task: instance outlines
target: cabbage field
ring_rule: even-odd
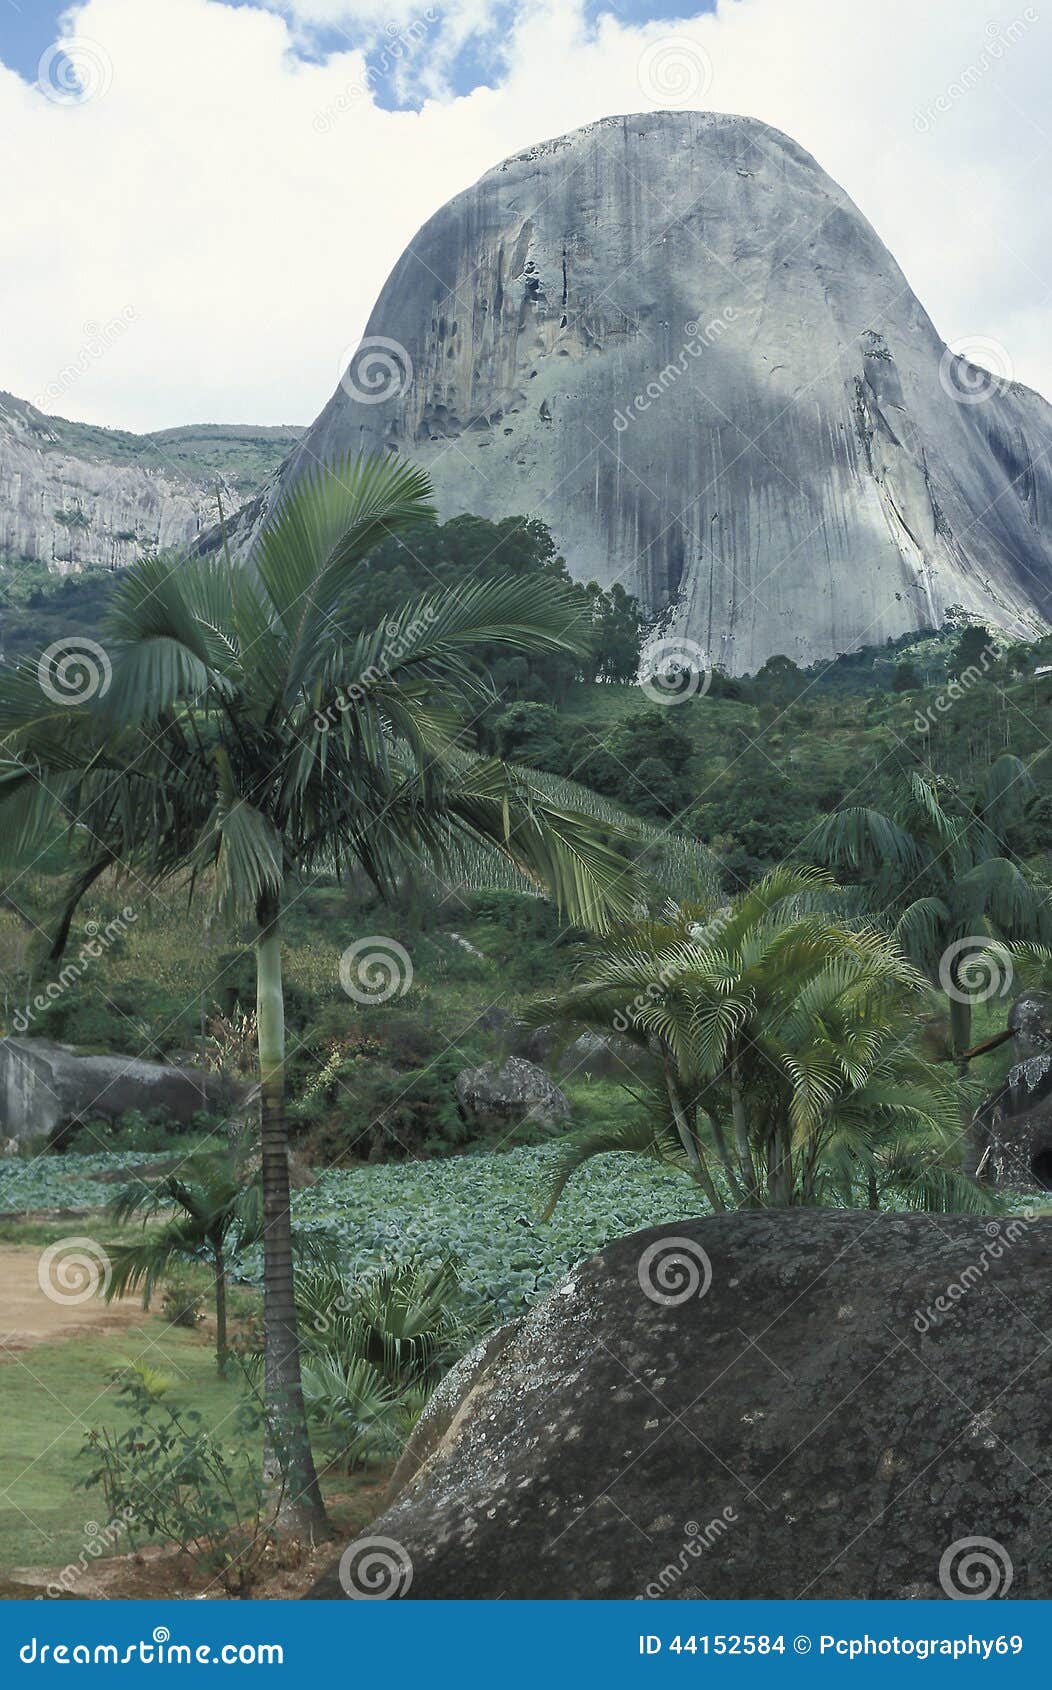
[[[314,1186],[293,1194],[294,1216],[300,1225],[323,1224],[344,1246],[348,1268],[360,1271],[409,1260],[432,1262],[454,1255],[462,1262],[464,1288],[493,1302],[502,1316],[516,1314],[574,1264],[620,1235],[699,1212],[698,1190],[686,1175],[624,1154],[597,1158],[574,1176],[549,1223],[537,1220],[558,1148],[544,1147],[323,1172]],[[82,1156],[67,1152],[24,1162],[15,1160],[0,1165],[0,1212],[101,1207],[114,1193],[115,1184],[99,1182],[98,1175],[142,1163],[142,1156],[129,1153]],[[242,1265],[247,1277],[256,1278],[259,1265],[248,1257]]]

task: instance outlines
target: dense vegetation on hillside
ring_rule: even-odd
[[[111,755],[107,718],[41,706],[35,653],[57,641],[90,638],[114,652],[117,735],[167,734],[168,760],[144,790],[175,866],[195,867],[200,903],[151,867],[152,836],[132,801],[116,814],[135,867],[98,874],[73,916],[64,961],[46,958],[61,893],[99,828],[54,829],[9,877],[0,909],[1,1031],[97,1050],[197,1061],[248,1083],[258,1071],[259,904],[252,891],[271,836],[259,805],[281,797],[292,764],[329,824],[365,767],[393,804],[358,806],[407,830],[387,869],[362,831],[338,881],[343,834],[319,857],[307,829],[283,870],[285,1073],[293,1163],[315,1177],[292,1201],[290,1294],[302,1333],[305,1416],[331,1473],[390,1461],[443,1370],[484,1330],[528,1305],[577,1259],[622,1232],[698,1209],[804,1204],[987,1211],[1012,1201],[973,1180],[966,1121],[1010,1061],[1003,1042],[972,1058],[966,1046],[1004,1028],[1004,998],[962,1005],[943,979],[943,956],[958,934],[1046,945],[1052,932],[1045,843],[1052,799],[1050,640],[1011,647],[957,614],[942,628],[801,670],[777,654],[750,678],[682,669],[672,690],[636,680],[647,632],[637,604],[622,589],[573,584],[543,524],[462,517],[385,540],[355,566],[348,594],[332,598],[340,684],[295,688],[279,745],[271,691],[277,659],[257,669],[242,635],[210,645],[222,620],[244,615],[221,558],[189,567],[178,591],[208,609],[202,646],[169,579],[179,560],[148,560],[127,578],[8,573],[4,665],[8,798],[37,800],[23,763],[47,755],[50,782]],[[85,1120],[36,1158],[12,1162],[0,1182],[7,1211],[109,1206],[111,1263],[159,1278],[166,1318],[191,1329],[214,1307],[216,1356],[261,1378],[265,1351],[257,1288],[268,1274],[254,1229],[259,1189],[251,1123],[200,1117],[188,1128],[134,1114]],[[543,1065],[563,1089],[568,1113],[508,1118],[472,1114],[457,1091],[465,1071],[512,1055]],[[507,847],[534,816],[604,873],[615,853],[609,900],[562,910],[544,890],[561,872],[554,856],[531,885],[529,850]],[[131,1433],[91,1446],[111,1502],[158,1482]],[[454,850],[431,830],[462,784],[471,815],[473,771],[484,771],[479,826]],[[163,1423],[165,1392],[148,1370],[120,1376],[127,1412]],[[363,950],[382,971],[385,949],[398,959],[391,990],[350,990],[346,958]],[[440,648],[468,615],[462,655],[450,662],[459,711],[434,710]],[[251,1452],[261,1433],[257,1415],[237,1487],[257,1525],[270,1505]],[[234,1553],[223,1535],[223,1578],[248,1589],[256,1577],[256,1526]],[[276,596],[316,558],[293,539],[269,561]],[[329,661],[322,627],[301,640],[291,610],[273,644]],[[436,747],[415,773],[399,774],[399,734]],[[232,918],[214,895],[235,871],[249,888]],[[177,1484],[160,1535],[177,1537],[185,1500]],[[183,642],[184,657],[153,663],[160,614],[167,649]],[[89,796],[108,828],[108,776]],[[131,668],[111,618],[141,649]],[[227,829],[235,863],[207,845]],[[211,821],[213,766],[227,782]],[[205,1466],[214,1458],[204,1429],[193,1447]],[[13,832],[33,830],[15,802]],[[48,1222],[15,1222],[18,1239]],[[233,770],[256,801],[235,796]]]

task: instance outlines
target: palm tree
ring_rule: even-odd
[[[262,1238],[261,1188],[254,1182],[246,1185],[228,1158],[202,1158],[188,1166],[184,1174],[170,1173],[153,1182],[134,1182],[117,1193],[108,1208],[112,1219],[121,1225],[138,1216],[145,1226],[150,1219],[175,1209],[183,1211],[140,1242],[119,1244],[110,1253],[112,1273],[105,1295],[107,1301],[141,1288],[143,1307],[148,1308],[157,1283],[176,1261],[207,1262],[213,1272],[216,1312],[216,1358],[219,1377],[226,1377],[228,1354],[226,1296],[229,1255]]]
[[[226,1377],[228,1359],[227,1316],[227,1283],[230,1258],[264,1239],[262,1191],[258,1178],[246,1178],[246,1169],[227,1154],[195,1156],[181,1172],[171,1172],[154,1181],[134,1180],[115,1195],[107,1211],[118,1225],[140,1217],[144,1228],[155,1217],[182,1211],[139,1242],[118,1244],[110,1251],[111,1277],[105,1293],[107,1302],[141,1288],[143,1307],[148,1309],[155,1287],[175,1262],[207,1263],[213,1274],[216,1315],[216,1355],[219,1377]],[[292,1230],[292,1244],[297,1255],[328,1262],[333,1251],[323,1234]]]
[[[945,993],[948,1003],[951,1052],[961,1078],[967,1075],[974,1006],[1008,981],[996,979],[997,959],[990,940],[1047,942],[1052,936],[1052,909],[1047,888],[1010,856],[1003,837],[1020,816],[1035,784],[1021,760],[1005,755],[991,767],[978,812],[965,814],[943,785],[914,771],[907,776],[890,813],[854,806],[825,817],[801,844],[801,854],[859,882],[865,909],[886,916],[897,942],[933,986]],[[972,1111],[965,1107],[965,1171],[974,1173],[981,1148],[968,1126]]]
[[[528,652],[578,652],[585,638],[575,600],[545,582],[524,578],[467,583],[394,610],[385,625],[364,632],[355,620],[354,589],[362,559],[381,539],[434,519],[426,474],[386,454],[319,467],[288,494],[241,564],[224,552],[171,565],[148,558],[130,570],[116,589],[109,630],[110,683],[72,709],[41,685],[36,664],[0,680],[0,732],[9,762],[0,768],[0,815],[4,847],[24,862],[65,822],[80,859],[56,926],[53,955],[61,954],[79,900],[107,869],[130,869],[154,882],[183,877],[193,892],[205,879],[217,918],[249,924],[255,943],[265,1264],[266,1398],[273,1439],[285,1464],[282,1527],[311,1533],[325,1522],[303,1407],[290,1237],[281,921],[296,880],[304,875],[362,870],[388,898],[406,873],[448,864],[458,841],[485,841],[544,886],[571,920],[600,929],[634,907],[635,889],[622,857],[595,821],[551,802],[499,762],[471,760],[462,745],[469,703],[491,698],[472,655],[486,642]]]
[[[835,914],[842,896],[829,876],[813,869],[781,869],[726,903],[673,907],[661,921],[637,922],[598,944],[571,989],[536,1006],[536,1018],[558,1021],[570,1029],[615,1027],[655,1060],[660,1079],[645,1120],[634,1126],[589,1133],[572,1144],[558,1169],[548,1213],[573,1171],[591,1155],[612,1150],[641,1150],[690,1168],[713,1209],[813,1202],[820,1191],[827,1155],[843,1169],[845,1153],[854,1157],[855,1177],[869,1179],[877,1136],[894,1128],[924,1131],[938,1141],[955,1118],[956,1092],[906,1046],[904,1012],[927,988],[923,977],[883,932]]]

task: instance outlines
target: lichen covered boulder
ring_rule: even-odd
[[[237,1109],[246,1088],[205,1070],[143,1060],[119,1054],[84,1054],[69,1046],[40,1038],[0,1038],[0,1133],[21,1143],[57,1142],[76,1124],[100,1118],[115,1119],[134,1110],[178,1126],[189,1126],[199,1111],[220,1114]]]
[[[1026,992],[1012,1003],[1008,1019],[1015,1059],[1001,1087],[977,1110],[976,1121],[984,1147],[979,1174],[990,1184],[1029,1194],[1052,1189],[1052,1002],[1040,993]]]
[[[474,1069],[463,1070],[455,1079],[455,1092],[459,1108],[465,1120],[482,1129],[492,1131],[518,1126],[528,1122],[543,1126],[555,1126],[569,1117],[569,1104],[562,1091],[539,1066],[521,1057],[510,1056],[502,1063],[491,1062]]]
[[[1052,1222],[846,1211],[765,1211],[691,1220],[621,1239],[579,1267],[528,1315],[493,1336],[449,1374],[422,1418],[393,1481],[389,1507],[344,1553],[310,1594],[319,1597],[394,1595],[412,1598],[921,1598],[1052,1595],[1041,1498],[1052,1474],[1052,1411],[1043,1362]]]

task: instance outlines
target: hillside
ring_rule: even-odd
[[[303,432],[296,428],[209,424],[174,428],[143,435],[74,422],[44,413],[26,401],[0,391],[0,564],[17,572],[34,565],[52,572],[69,573],[93,567],[118,568],[133,562],[143,551],[184,548],[215,521],[217,484],[231,510],[256,495]]]

